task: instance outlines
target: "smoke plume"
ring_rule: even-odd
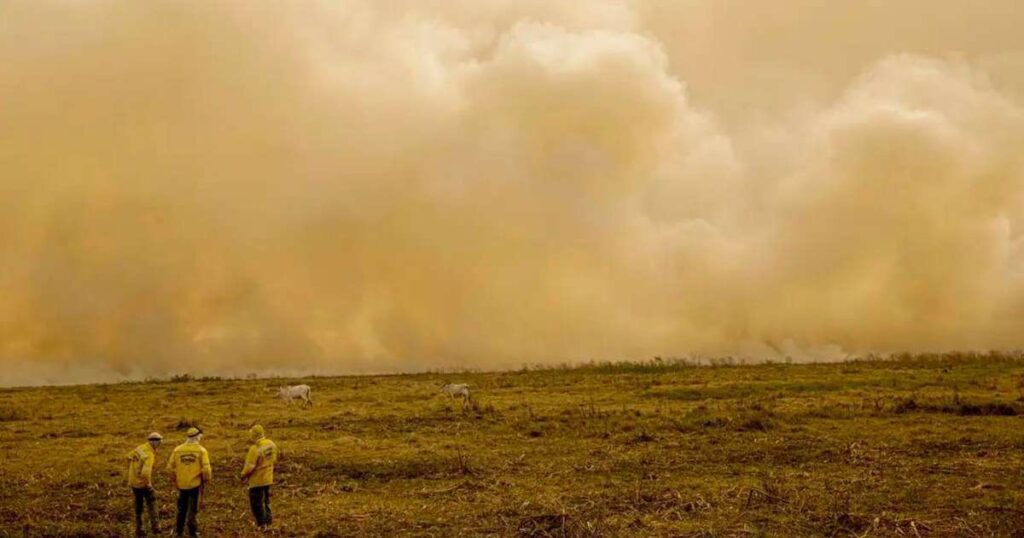
[[[399,371],[455,366],[498,368],[541,362],[711,354],[824,360],[858,352],[1017,348],[1024,345],[1024,60],[1024,7],[1017,0],[860,2],[701,0],[675,1],[535,0],[282,2],[13,0],[0,7],[0,384],[90,381],[184,372],[219,374],[280,371],[350,372]]]

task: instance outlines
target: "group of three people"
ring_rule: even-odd
[[[187,438],[184,443],[176,447],[168,459],[166,468],[178,490],[175,536],[182,536],[186,526],[190,536],[198,536],[197,516],[204,487],[212,481],[212,469],[208,452],[200,443],[203,433],[198,427],[192,427],[186,432]],[[262,426],[256,424],[249,430],[251,445],[247,453],[240,479],[247,484],[251,509],[258,528],[265,529],[271,524],[270,488],[273,483],[273,475],[279,452],[274,442],[268,439]],[[147,441],[128,453],[128,480],[134,495],[136,535],[143,536],[143,506],[147,509],[153,534],[159,534],[159,528],[152,477],[152,470],[156,457],[156,450],[161,444],[162,436],[156,432],[149,434]]]

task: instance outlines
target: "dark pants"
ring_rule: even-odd
[[[177,536],[182,536],[187,519],[188,532],[190,536],[198,536],[198,531],[197,516],[199,505],[200,488],[196,488],[184,490],[179,490],[179,495],[177,503],[177,514],[175,532]]]
[[[249,489],[249,497],[251,509],[256,521],[257,526],[265,526],[271,524],[272,518],[270,499],[270,485],[254,487]]]
[[[144,505],[148,513],[151,527],[154,534],[158,534],[158,523],[157,512],[155,506],[155,495],[152,488],[133,488],[135,523],[137,534],[143,534],[143,528],[142,524],[143,516],[143,509]]]

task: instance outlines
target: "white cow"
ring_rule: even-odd
[[[278,395],[290,405],[294,399],[299,399],[303,400],[303,406],[307,405],[312,406],[313,402],[311,398],[311,387],[302,383],[301,385],[291,386],[283,386],[279,387]]]
[[[462,409],[465,410],[470,404],[470,399],[471,397],[469,388],[467,384],[456,384],[446,383],[441,388],[441,393],[448,395],[453,400],[457,397],[462,398]]]

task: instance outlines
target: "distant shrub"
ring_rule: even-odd
[[[697,366],[711,364],[712,360],[706,360],[681,357],[660,357],[656,356],[651,359],[635,361],[630,360],[616,361],[588,361],[577,363],[541,364],[523,365],[519,373],[535,371],[584,371],[607,374],[632,374],[657,373],[689,369]]]
[[[763,432],[775,428],[774,413],[757,402],[743,404],[735,408],[730,412],[719,412],[712,413],[704,406],[698,407],[691,411],[675,424],[677,430],[686,433],[698,432],[713,429],[723,429],[731,431],[742,432],[756,431]]]
[[[1017,408],[1012,405],[1002,402],[989,402],[978,404],[963,402],[957,397],[953,404],[922,403],[913,398],[905,398],[896,402],[892,410],[894,414],[904,414],[914,412],[953,414],[961,416],[1015,416],[1019,413]]]
[[[0,410],[0,422],[9,422],[27,420],[28,416],[21,410],[9,407],[2,407]]]
[[[857,416],[852,406],[848,404],[838,403],[829,403],[829,404],[817,406],[807,411],[806,416],[812,418],[833,420],[840,419],[849,419]]]
[[[168,382],[175,383],[205,382],[216,381],[222,381],[226,379],[239,379],[230,377],[226,378],[221,376],[213,376],[209,375],[203,376],[197,376],[187,372],[186,373],[176,374],[167,379]]]
[[[735,429],[737,431],[757,431],[764,432],[774,428],[774,423],[768,416],[747,416],[738,420]]]
[[[646,392],[643,396],[663,399],[688,401],[745,399],[760,396],[786,397],[801,396],[806,397],[820,393],[841,392],[875,386],[877,382],[865,380],[832,379],[816,381],[770,381],[735,383],[730,383],[714,386],[692,387],[673,387],[660,390],[656,389]]]
[[[730,421],[727,417],[719,416],[714,416],[699,421],[698,423],[701,428],[708,429],[724,428],[729,425]]]
[[[639,443],[647,443],[656,441],[656,437],[653,435],[645,431],[643,431],[633,439],[634,442]]]
[[[517,372],[521,374],[531,372],[584,370],[597,373],[620,374],[635,374],[668,372],[700,367],[733,367],[751,364],[776,365],[790,365],[794,363],[792,357],[735,357],[731,356],[709,357],[657,357],[647,360],[641,360],[565,362],[556,364],[524,364]],[[862,367],[899,368],[942,368],[946,374],[957,364],[983,361],[988,363],[1024,361],[1024,351],[1002,352],[992,351],[987,353],[967,352],[933,353],[911,353],[850,355],[839,362],[851,366],[841,373],[860,373]],[[431,370],[426,373],[441,374],[443,370]],[[805,363],[821,362],[812,358]],[[1024,375],[1019,384],[1024,389]]]
[[[980,405],[969,404],[965,403],[960,405],[957,411],[961,416],[1016,416],[1018,413],[1015,407],[1008,404],[1000,402],[988,403]]]
[[[193,427],[199,428],[199,421],[194,418],[183,418],[185,417],[179,419],[177,423],[173,426],[175,430],[179,431],[183,431]]]
[[[920,409],[920,407],[914,398],[905,398],[896,402],[893,408],[893,412],[897,414],[902,414],[916,411]]]
[[[741,406],[733,423],[733,429],[737,431],[758,431],[762,432],[770,430],[774,427],[774,413],[763,405],[760,401],[748,402]]]

